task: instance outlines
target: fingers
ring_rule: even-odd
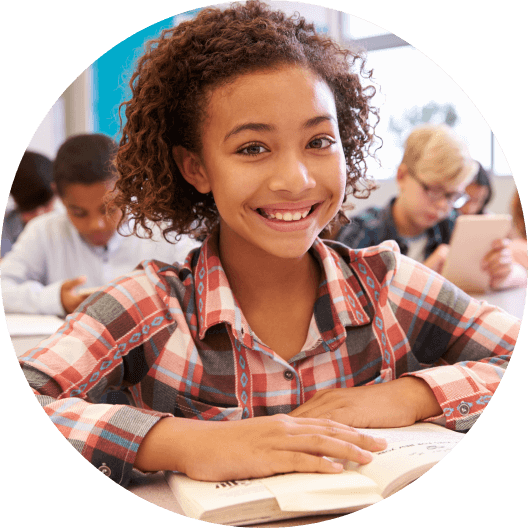
[[[87,295],[85,294],[79,294],[75,291],[77,287],[85,283],[88,278],[85,276],[80,276],[73,279],[67,280],[62,283],[61,290],[61,302],[64,309],[66,313],[72,313],[79,304],[86,299]]]
[[[62,288],[66,290],[70,290],[75,288],[76,287],[85,283],[88,277],[84,276],[80,276],[73,279],[67,280],[63,282]]]
[[[286,463],[286,470],[283,465],[282,471],[325,471],[335,471],[336,466],[323,459],[323,457],[334,459],[345,460],[362,464],[366,464],[372,461],[373,456],[370,451],[359,446],[355,442],[361,442],[365,445],[370,444],[374,445],[375,439],[371,437],[360,438],[359,432],[355,439],[344,440],[340,438],[317,433],[310,434],[292,435],[282,443],[279,452],[286,456],[282,463]],[[386,442],[376,444],[375,452],[386,448]]]
[[[512,252],[508,246],[500,246],[490,250],[481,263],[481,268],[492,276],[509,273],[513,260]]]
[[[387,442],[383,439],[379,439],[360,432],[350,427],[328,420],[323,420],[304,418],[299,418],[294,424],[286,441],[280,445],[280,449],[292,453],[299,453],[318,458],[327,457],[348,460],[362,464],[366,464],[372,460],[372,452],[381,451],[387,447]],[[328,471],[332,466],[320,461],[311,460],[313,464],[321,465]],[[305,457],[299,458],[308,463],[310,460]],[[300,460],[297,455],[293,460]],[[298,468],[293,471],[300,471]]]
[[[505,239],[497,239],[493,241],[491,246],[493,251],[494,250],[500,250],[506,248],[511,244],[511,240],[507,238],[503,238]]]
[[[321,419],[297,418],[295,429],[291,432],[297,436],[304,435],[312,435],[316,434],[333,438],[353,444],[364,450],[373,451],[378,451],[386,448],[386,440],[372,436],[348,426],[331,420]]]
[[[290,473],[294,472],[305,473],[340,473],[343,469],[343,465],[338,462],[333,461],[325,457],[317,456],[301,452],[282,452],[278,454],[276,461],[276,466],[273,473]]]

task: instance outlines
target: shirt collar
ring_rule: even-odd
[[[332,348],[346,337],[345,326],[358,326],[370,323],[372,319],[372,301],[367,293],[366,287],[340,255],[317,238],[310,250],[323,269],[323,278],[320,285],[318,298],[314,307],[314,317],[324,342]],[[254,348],[254,336],[239,306],[235,299],[219,257],[217,232],[209,235],[201,247],[193,271],[199,339],[204,339],[206,332],[221,323],[229,324],[236,338],[247,347]]]

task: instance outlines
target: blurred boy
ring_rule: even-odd
[[[468,199],[464,189],[476,176],[479,164],[472,159],[464,142],[447,125],[423,125],[414,129],[406,140],[404,155],[396,175],[399,194],[383,208],[372,207],[352,218],[350,223],[341,229],[335,239],[355,249],[378,244],[387,239],[397,240],[403,254],[407,255],[441,274],[449,249],[448,245],[457,217],[456,208],[461,208]],[[515,268],[507,240],[496,241],[480,266],[490,274],[490,287],[495,288],[504,288],[518,285],[518,272]]]
[[[3,257],[9,251],[26,225],[32,218],[53,210],[55,203],[54,194],[52,190],[52,161],[44,155],[35,152],[25,151],[16,173],[10,192],[10,200],[7,207],[3,225],[1,243],[1,253]]]
[[[169,263],[183,261],[190,250],[198,244],[186,236],[174,245],[160,237],[155,241],[132,236],[122,236],[116,231],[121,215],[120,210],[107,210],[106,203],[107,193],[112,190],[117,176],[112,163],[116,145],[109,137],[99,134],[71,136],[60,148],[53,165],[54,187],[66,210],[42,215],[29,223],[10,253],[2,260],[1,273],[3,304],[6,312],[54,314],[62,316],[73,311],[90,294],[79,290],[79,286],[94,288],[103,285],[117,277],[134,269],[139,262],[145,259],[154,259]]]

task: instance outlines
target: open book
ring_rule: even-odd
[[[247,525],[294,517],[352,512],[375,503],[395,493],[422,475],[446,455],[465,435],[433,424],[418,423],[408,427],[388,429],[367,429],[367,434],[385,437],[389,446],[382,452],[374,453],[373,461],[365,465],[343,461],[345,469],[341,474],[296,473],[284,474],[265,478],[222,482],[209,482],[197,481],[177,472],[166,472],[165,477],[185,514],[190,517],[219,524],[238,525]]]

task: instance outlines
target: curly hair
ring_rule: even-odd
[[[123,218],[132,218],[136,235],[139,226],[151,237],[150,223],[164,224],[163,233],[166,239],[168,234],[199,236],[209,233],[217,223],[219,214],[212,194],[201,194],[183,178],[173,158],[172,148],[179,145],[196,154],[201,154],[201,131],[206,114],[208,98],[214,89],[231,81],[241,75],[289,64],[309,68],[327,83],[335,97],[340,136],[346,161],[347,182],[343,205],[351,192],[357,197],[367,197],[375,185],[365,176],[367,158],[379,112],[369,104],[375,92],[374,86],[362,86],[362,79],[371,79],[371,72],[365,71],[363,54],[340,48],[332,39],[318,34],[313,26],[297,14],[290,17],[258,1],[248,1],[245,5],[233,4],[229,9],[205,8],[193,19],[163,31],[160,37],[147,43],[144,55],[140,58],[130,82],[133,98],[123,103],[126,119],[115,163],[119,174],[113,203],[123,211]],[[342,208],[337,216],[342,223],[348,222]],[[359,62],[359,73],[352,72],[355,64]],[[375,124],[370,123],[372,114],[377,119]]]

